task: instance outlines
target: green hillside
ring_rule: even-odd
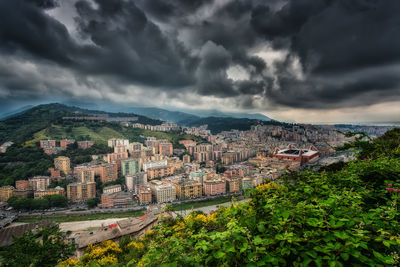
[[[286,126],[290,125],[290,124],[277,121],[273,120],[268,121],[262,120],[242,118],[222,117],[205,117],[207,118],[191,119],[183,120],[178,123],[186,126],[195,126],[197,127],[201,125],[208,125],[208,129],[214,134],[218,133],[222,131],[229,131],[233,129],[242,130],[240,131],[245,131],[250,129],[252,125],[271,125]]]
[[[126,117],[135,116],[139,118],[137,122],[145,124],[156,125],[162,123],[161,121],[134,114],[124,113],[114,113],[84,109],[58,104],[47,104],[37,106],[23,112],[0,121],[0,143],[7,141],[12,141],[18,143],[22,143],[31,140],[36,140],[42,137],[57,138],[74,138],[92,136],[95,141],[100,141],[104,142],[108,137],[115,133],[106,128],[112,128],[117,123],[85,121],[77,121],[63,120],[62,117],[69,116],[102,115],[106,114],[110,117]],[[90,128],[85,130],[85,127]]]
[[[56,125],[53,124],[33,134],[33,139],[26,141],[25,144],[28,145],[34,144],[44,139],[52,139],[59,140],[63,139],[86,140],[91,140],[97,143],[106,143],[108,139],[113,138],[125,138],[125,136],[113,129],[108,126],[92,127],[91,123],[86,123],[88,126],[84,126],[85,123],[81,123],[76,125],[76,127],[72,126]]]

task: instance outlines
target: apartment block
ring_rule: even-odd
[[[143,148],[140,150],[130,150],[130,154],[131,158],[135,158],[135,159],[151,157],[154,153],[153,154],[153,149],[149,148]]]
[[[145,186],[139,186],[137,191],[137,195],[140,204],[147,204],[152,202],[152,193],[150,188]]]
[[[28,180],[17,180],[15,183],[15,188],[19,190],[28,190],[30,189],[29,182]]]
[[[69,139],[63,139],[65,140],[60,140],[60,147],[65,148],[67,148],[68,145],[76,143],[75,142],[75,140]]]
[[[31,189],[35,191],[42,190],[46,190],[47,188],[50,184],[50,177],[46,176],[34,176],[34,177],[29,179],[29,185]]]
[[[186,154],[182,157],[182,158],[184,165],[186,163],[190,163],[191,162],[191,158],[190,155]]]
[[[6,201],[11,197],[13,196],[13,193],[15,189],[13,186],[2,186],[4,187],[0,187],[0,201]]]
[[[56,146],[56,141],[54,140],[40,140],[40,147],[44,149],[51,148],[57,147]]]
[[[59,194],[57,195],[65,196],[65,189],[58,186],[57,187],[49,189],[39,191],[35,191],[34,193],[34,197],[35,199],[39,198],[43,198],[45,196],[50,195],[54,195]]]
[[[74,174],[76,178],[77,176],[78,181],[83,182],[94,182],[95,180],[95,169],[98,167],[84,166],[78,166],[74,168]]]
[[[158,145],[158,153],[162,155],[169,156],[173,155],[173,147],[172,143],[168,142],[159,142]]]
[[[110,193],[108,194],[112,193],[121,192],[122,190],[121,185],[113,185],[109,186],[103,188],[103,193]]]
[[[241,185],[243,190],[254,188],[254,180],[248,177],[246,177],[241,180],[242,185]]]
[[[112,208],[116,207],[121,208],[125,208],[133,205],[133,198],[131,193],[127,192],[117,192],[113,193],[103,193],[101,196],[101,202],[98,207],[105,208]]]
[[[13,196],[19,198],[26,198],[30,197],[31,193],[32,195],[32,190],[24,189],[15,189],[13,192]]]
[[[143,171],[145,171],[146,172],[148,168],[152,168],[166,166],[168,165],[168,163],[166,159],[162,159],[164,160],[160,160],[148,161],[143,163]]]
[[[150,183],[150,186],[154,200],[158,203],[162,203],[174,201],[176,198],[176,189],[174,185],[170,183],[158,181],[159,180],[155,180]]]
[[[59,170],[57,170],[53,168],[49,168],[48,170],[50,173],[51,180],[52,179],[60,179],[61,177],[61,171]]]
[[[204,181],[203,182],[203,189],[204,195],[208,196],[224,194],[226,193],[226,182],[222,180],[206,180]]]
[[[93,141],[78,141],[77,144],[78,144],[78,148],[81,149],[86,149],[92,147],[94,143]]]
[[[192,199],[201,197],[203,189],[202,190],[202,185],[199,181],[183,179],[176,184],[174,184],[176,188],[176,192],[177,198],[181,200],[188,199]]]
[[[99,166],[99,173],[101,182],[104,183],[114,181],[118,179],[118,171],[117,164],[111,163],[107,163],[109,164],[103,164]]]
[[[68,174],[71,172],[70,164],[70,160],[69,158],[64,156],[61,156],[54,159],[54,163],[55,169],[62,171],[63,173],[67,175]]]
[[[140,150],[144,149],[143,148],[143,144],[138,142],[132,142],[134,143],[130,143],[128,148],[129,152]]]
[[[127,153],[128,146],[124,145],[115,145],[114,148],[114,153]]]
[[[132,191],[136,193],[137,191],[137,187],[138,185],[143,186],[147,185],[147,173],[143,172],[139,173],[138,173],[130,175],[126,175],[125,178],[125,183],[127,187],[128,191]]]
[[[111,163],[126,159],[128,158],[128,153],[126,152],[123,152],[119,153],[110,153],[106,155],[105,160],[106,162]]]
[[[129,147],[129,140],[125,139],[119,139],[113,138],[108,140],[108,146],[110,147],[114,147],[118,145],[123,145],[127,147]]]
[[[138,159],[127,159],[125,160],[121,160],[121,172],[123,176],[135,174],[139,172],[140,172],[140,160]]]
[[[241,179],[237,178],[229,178],[227,179],[226,180],[226,188],[227,192],[234,193],[240,192],[241,188]]]
[[[168,166],[162,166],[158,167],[150,168],[147,169],[147,176],[148,180],[151,180],[156,178],[160,178],[173,175],[174,173],[174,169],[172,166],[166,165]]]
[[[96,197],[96,183],[94,182],[86,182],[84,183],[76,183],[68,184],[67,187],[67,197],[70,202],[84,202],[88,200]]]

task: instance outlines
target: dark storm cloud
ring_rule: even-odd
[[[395,0],[384,1],[370,0],[353,0],[323,1],[301,0],[290,2],[277,12],[273,12],[266,6],[259,7],[252,12],[252,24],[255,30],[267,39],[273,41],[279,38],[286,38],[290,43],[290,57],[294,55],[298,56],[306,76],[304,80],[299,80],[292,76],[287,74],[288,64],[283,64],[278,75],[279,91],[271,92],[268,96],[278,102],[289,106],[310,107],[336,107],[375,103],[381,101],[388,100],[387,95],[392,95],[392,101],[399,98],[400,72],[399,68],[400,58],[400,19],[397,15],[400,11],[400,2]],[[344,78],[350,75],[354,76],[350,79]]]
[[[187,1],[183,0],[123,0],[119,1],[99,0],[75,0],[74,11],[76,36],[56,17],[49,15],[49,10],[58,8],[63,2],[52,0],[0,0],[0,60],[4,61],[10,57],[20,63],[11,64],[8,70],[1,69],[0,98],[17,97],[25,92],[39,97],[41,93],[60,94],[70,97],[75,89],[63,80],[73,79],[75,84],[98,91],[100,96],[110,88],[104,88],[92,79],[98,79],[120,94],[129,94],[124,87],[128,85],[143,86],[155,92],[162,92],[172,97],[184,92],[219,98],[233,97],[242,108],[251,108],[256,105],[254,98],[261,98],[273,106],[284,105],[294,107],[317,108],[331,108],[369,104],[400,99],[400,2],[396,0],[278,0],[271,1],[251,0],[232,0],[228,1],[202,0]],[[274,59],[262,55],[266,46],[277,51],[285,57]],[[36,69],[37,75],[23,77],[17,73],[24,73],[24,69]],[[228,74],[232,68],[242,74]],[[240,79],[231,76],[238,75]]]
[[[138,2],[146,12],[156,20],[167,22],[171,19],[175,20],[177,18],[181,18],[186,16],[190,16],[192,14],[198,9],[204,6],[213,2],[212,0],[189,0],[191,1],[183,0],[153,0],[151,1],[143,0]]]
[[[100,74],[122,76],[126,81],[137,82],[147,85],[158,86],[177,87],[192,84],[194,79],[191,75],[197,60],[193,59],[174,36],[165,36],[161,31],[158,26],[149,20],[144,12],[137,7],[133,1],[122,1],[118,2],[105,0],[96,0],[98,7],[94,8],[88,1],[77,1],[76,6],[78,15],[78,28],[83,36],[90,39],[100,51],[100,58],[91,58],[88,65],[84,66],[86,71]]]

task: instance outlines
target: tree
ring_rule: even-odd
[[[13,239],[13,244],[9,246],[4,247],[3,250],[0,254],[2,258],[2,266],[7,267],[18,267],[22,266],[43,267],[55,266],[59,260],[62,260],[73,254],[75,249],[73,245],[65,242],[63,235],[58,226],[59,225],[54,225],[43,228],[36,232],[28,231],[21,236]]]
[[[54,195],[49,195],[44,197],[49,203],[49,207],[66,207],[68,205],[68,201],[67,197],[56,194]]]
[[[100,199],[98,198],[93,198],[88,200],[87,199],[86,203],[89,208],[93,208],[97,206],[97,204],[101,203],[100,202]]]

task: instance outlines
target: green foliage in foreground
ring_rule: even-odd
[[[270,183],[260,186],[252,192],[250,201],[224,208],[209,216],[197,212],[185,218],[170,219],[158,225],[141,239],[130,243],[124,242],[120,246],[112,244],[103,244],[89,248],[79,262],[65,261],[60,266],[102,266],[106,261],[109,266],[342,266],[400,266],[400,215],[399,211],[400,189],[400,158],[397,153],[400,146],[400,131],[394,130],[383,137],[391,136],[392,152],[379,149],[383,142],[379,139],[370,142],[375,154],[369,159],[353,161],[337,171],[300,172],[284,177],[280,184]]]
[[[71,255],[74,251],[74,247],[71,245],[64,242],[64,238],[58,226],[50,226],[34,232],[30,231],[25,232],[20,238],[14,238],[14,243],[11,245],[4,248],[0,253],[2,259],[1,266],[8,267],[19,267],[23,266],[44,267],[50,267],[55,266],[60,259],[64,259]]]

